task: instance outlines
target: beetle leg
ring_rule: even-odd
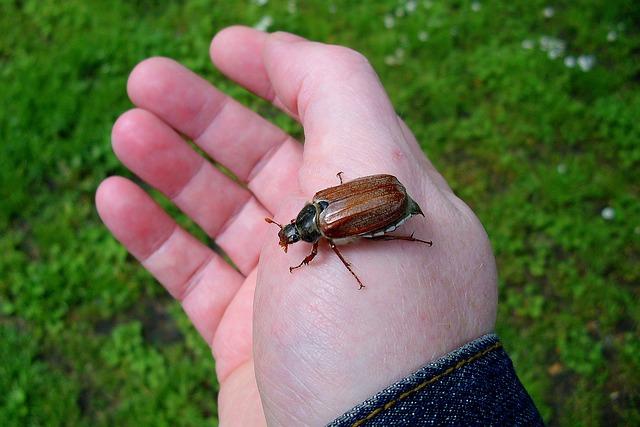
[[[329,244],[330,246],[340,259],[345,266],[349,271],[355,278],[360,286],[359,289],[361,289],[365,287],[360,280],[353,270],[352,270],[350,265],[344,258],[333,241],[329,240]]]
[[[413,237],[413,232],[410,236],[388,235],[377,236],[367,237],[368,239],[373,240],[381,240],[385,241],[394,240],[402,240],[419,242],[427,244],[428,246],[432,246],[432,241],[427,241],[419,239]]]
[[[315,242],[312,248],[312,252],[307,256],[306,256],[300,264],[294,267],[289,267],[290,273],[294,270],[304,265],[305,265],[309,264],[314,258],[317,255],[318,251],[318,246],[319,242]]]
[[[343,184],[343,180],[342,176],[344,172],[341,171],[336,174],[336,175],[339,179],[340,180],[340,184]]]

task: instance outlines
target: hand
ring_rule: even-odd
[[[484,230],[472,211],[455,195],[425,157],[407,126],[398,118],[373,69],[362,55],[346,48],[316,43],[285,33],[267,34],[244,27],[231,27],[216,35],[211,46],[212,61],[230,78],[282,109],[304,126],[305,146],[178,64],[168,59],[152,58],[136,66],[128,81],[128,93],[137,108],[123,114],[115,123],[112,134],[114,151],[126,166],[144,180],[161,191],[206,231],[237,265],[237,271],[206,246],[180,228],[142,189],[124,178],[113,177],[103,181],[95,197],[99,213],[110,230],[181,303],[197,329],[212,348],[220,384],[219,417],[224,425],[269,425],[318,425],[326,423],[381,389],[444,354],[493,329],[496,311],[496,276],[494,258]],[[289,273],[310,251],[310,244],[297,243],[285,255],[278,245],[277,228],[263,221],[268,216],[286,224],[318,190],[338,184],[336,173],[343,170],[345,180],[378,173],[395,174],[427,215],[413,217],[397,231],[433,242],[433,247],[404,241],[363,241],[340,248],[366,287],[360,291],[355,280],[324,242],[312,263]],[[236,184],[181,140],[184,133],[212,158],[233,172],[247,187]]]

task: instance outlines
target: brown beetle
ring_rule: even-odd
[[[312,252],[298,265],[290,268],[290,272],[308,263],[317,255],[319,240],[324,237],[345,266],[356,279],[361,289],[364,285],[341,254],[336,245],[362,238],[374,240],[404,240],[424,243],[431,246],[432,242],[414,238],[412,234],[408,236],[388,235],[412,216],[417,214],[424,215],[418,204],[408,195],[405,188],[395,176],[382,174],[362,177],[343,184],[341,173],[336,174],[340,180],[340,185],[322,190],[316,193],[311,202],[304,206],[296,218],[284,227],[269,218],[264,218],[268,222],[280,226],[279,239],[285,253],[288,245],[302,240],[313,244]]]

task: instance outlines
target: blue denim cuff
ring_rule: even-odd
[[[329,426],[397,426],[442,425],[544,425],[533,402],[516,375],[511,361],[496,335],[488,334],[475,340],[431,363],[358,405],[329,424]]]

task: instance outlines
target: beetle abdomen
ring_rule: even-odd
[[[388,233],[390,233],[394,231],[410,218],[413,215],[409,212],[405,217],[401,218],[396,222],[390,225],[386,226],[386,228],[378,230],[371,232],[361,234],[359,237],[368,238],[378,237],[383,236]]]
[[[321,213],[319,217],[319,228],[325,237],[333,239],[360,235],[387,228],[407,216],[407,209],[408,197],[404,186],[394,177],[390,175],[376,175],[357,179],[338,186],[319,191],[314,197],[314,202],[327,201],[328,205]]]

